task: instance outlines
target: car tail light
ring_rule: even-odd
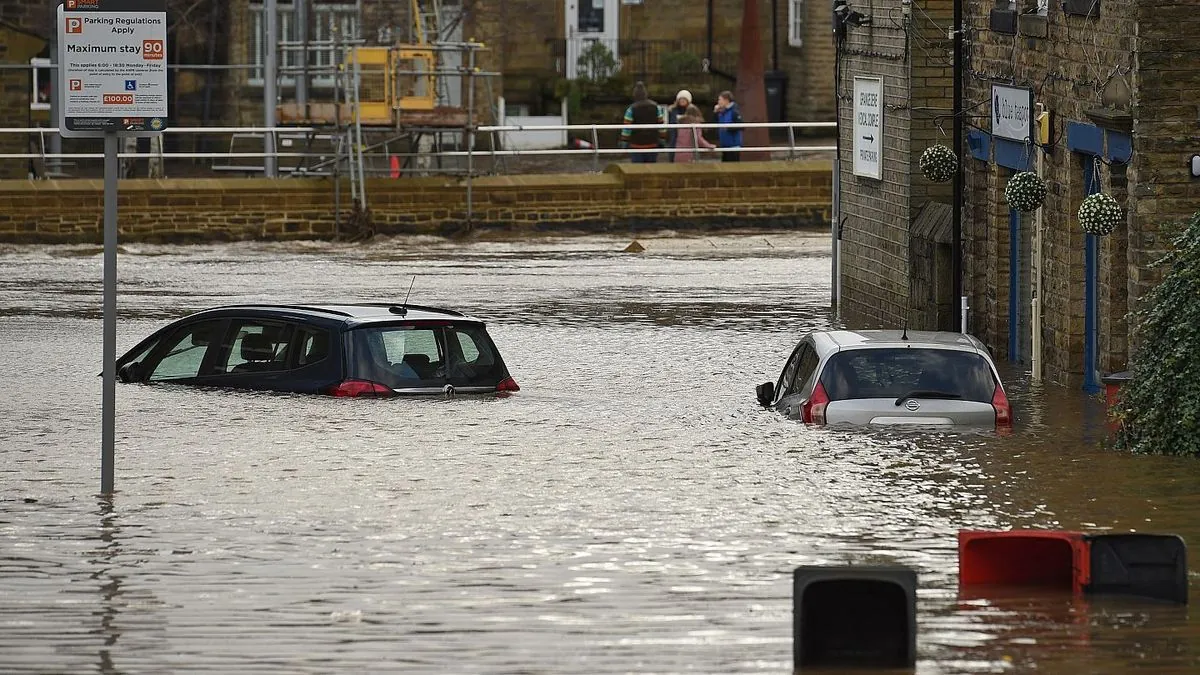
[[[1004,391],[998,383],[995,388],[993,398],[991,403],[995,411],[995,422],[997,430],[1011,430],[1012,426],[1012,412],[1011,407]]]
[[[802,413],[803,421],[809,424],[824,425],[826,421],[825,411],[830,399],[819,380],[809,400],[802,405]]]
[[[511,376],[509,376],[502,380],[497,386],[496,390],[499,392],[515,392],[520,390],[519,386]]]
[[[366,380],[348,379],[330,388],[329,394],[336,397],[370,397],[391,396],[395,393],[392,389],[382,384]]]

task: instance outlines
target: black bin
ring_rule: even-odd
[[[1188,577],[1185,541],[1177,535],[1163,535],[1128,533],[1118,534],[1088,535],[1086,539],[1090,542],[1090,581],[1085,590],[1089,593],[1128,595],[1162,600],[1184,604],[1188,603]]]
[[[786,95],[788,76],[784,71],[773,70],[764,72],[764,83],[768,122],[786,122]]]
[[[895,668],[914,666],[916,658],[916,571],[900,566],[868,566],[818,567],[804,566],[795,569],[793,579],[793,646],[794,668],[819,667]]]

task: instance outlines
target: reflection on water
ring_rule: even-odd
[[[485,319],[523,391],[508,399],[365,401],[124,385],[118,388],[117,496],[97,503],[101,260],[95,247],[2,247],[0,327],[6,431],[0,453],[0,648],[5,672],[535,672],[788,672],[791,668],[791,569],[800,564],[900,563],[920,571],[918,672],[1197,672],[1199,628],[1185,608],[1044,594],[974,599],[958,597],[955,533],[961,528],[1043,527],[1176,533],[1197,541],[1200,465],[1180,458],[1131,457],[1103,449],[1103,406],[1073,391],[1031,385],[1020,371],[1005,372],[1017,416],[1012,437],[806,429],[756,405],[753,385],[774,378],[802,332],[831,325],[827,241],[824,236],[768,235],[644,238],[645,254],[621,254],[627,241],[605,238],[457,244],[413,237],[360,246],[318,243],[127,247],[120,258],[120,350],[170,319],[210,305],[241,302],[401,298],[416,273],[413,301],[466,310]]]

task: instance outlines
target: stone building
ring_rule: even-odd
[[[1097,391],[1104,373],[1125,370],[1135,333],[1128,317],[1160,276],[1151,264],[1163,254],[1171,225],[1200,210],[1200,181],[1189,174],[1190,155],[1200,152],[1200,48],[1192,38],[1200,27],[1200,4],[1181,0],[1075,1],[1025,8],[986,0],[974,0],[967,5],[971,25],[988,25],[990,30],[973,33],[966,76],[966,109],[975,111],[980,127],[969,132],[966,158],[965,287],[973,310],[970,329],[990,344],[997,354],[1029,367],[1037,360],[1047,380]],[[1045,111],[1049,138],[1022,142],[995,128],[995,91],[1026,93],[1033,105],[1032,116]],[[1084,234],[1076,214],[1084,196],[1101,191],[1113,195],[1124,208],[1126,222],[1107,237]],[[1039,212],[1025,215],[1008,209],[1003,189],[1014,171],[1040,171],[1048,185],[1048,197]],[[990,126],[982,114],[994,116]]]
[[[503,78],[480,78],[475,92],[481,120],[488,121],[497,96],[533,109],[556,107],[556,84],[577,71],[579,51],[595,40],[610,48],[625,76],[646,78],[660,98],[686,85],[710,94],[734,84],[717,73],[736,73],[742,2],[735,0],[711,0],[710,5],[682,2],[648,3],[613,0],[586,3],[575,0],[440,0],[442,39],[479,41],[488,45],[478,64],[481,69],[502,72]],[[170,115],[172,126],[259,125],[263,119],[263,2],[255,0],[168,0],[171,102]],[[828,38],[828,14],[822,5],[801,0],[760,0],[765,64],[787,74],[787,119],[825,121],[833,118],[832,47]],[[327,0],[309,3],[308,33],[310,40],[361,39],[373,45],[412,41],[412,3],[381,0]],[[10,0],[0,4],[0,62],[25,64],[51,42],[53,23],[49,6],[41,0]],[[0,83],[7,95],[0,103],[0,115],[13,126],[50,122],[44,110],[31,117],[24,70],[4,70]],[[167,135],[168,149],[218,150],[228,147],[229,139],[201,139]],[[280,0],[279,40],[298,40],[297,4]],[[332,74],[314,74],[310,87],[311,100],[334,97]],[[334,57],[330,48],[316,48],[309,61],[316,67],[330,66]],[[280,95],[286,100],[294,96],[294,75],[280,77]],[[26,175],[25,165],[0,161],[4,175]],[[463,104],[461,82],[450,82],[451,105]],[[280,64],[298,64],[296,51],[280,51]],[[67,141],[67,150],[91,148],[93,141]],[[25,140],[15,136],[0,141],[23,148]],[[710,73],[703,73],[704,60],[709,59]]]
[[[1191,37],[1200,26],[1200,4],[1175,0],[1068,0],[1062,3],[965,0],[967,57],[963,63],[965,146],[959,154],[965,177],[963,213],[963,287],[970,307],[968,329],[986,341],[998,356],[1037,370],[1048,381],[1095,391],[1103,374],[1126,368],[1135,329],[1127,317],[1159,277],[1152,264],[1163,252],[1171,225],[1200,210],[1200,181],[1189,174],[1189,158],[1200,150],[1200,76],[1194,66],[1200,50]],[[957,303],[936,289],[950,286],[949,272],[916,241],[926,229],[914,225],[919,203],[926,197],[946,201],[950,184],[928,185],[915,162],[926,146],[949,142],[953,54],[946,38],[951,16],[949,2],[913,2],[914,20],[909,24],[907,60],[899,59],[904,32],[881,20],[892,6],[875,0],[854,7],[862,14],[875,13],[872,27],[850,28],[842,56],[839,101],[843,147],[848,142],[851,102],[846,100],[852,74],[885,74],[887,104],[901,106],[909,95],[910,116],[894,112],[885,124],[884,179],[878,182],[851,175],[847,148],[842,149],[842,303],[845,309],[882,323],[957,327]],[[1084,197],[1099,190],[1113,195],[1124,208],[1125,223],[1107,237],[1084,234],[1076,214]],[[1031,215],[1010,210],[1003,192],[1012,174],[1039,170],[1049,189],[1043,207]],[[950,321],[933,321],[927,309],[926,279],[933,279],[938,302],[950,302]],[[935,114],[936,124],[916,129],[922,107]],[[1049,138],[1040,138],[1037,118],[1041,113]],[[935,25],[922,36],[918,17]]]
[[[43,72],[36,72],[18,67],[0,68],[0,127],[19,128],[48,123],[48,80]],[[19,66],[31,64],[31,60],[44,55],[46,42],[38,33],[25,27],[38,22],[42,16],[41,8],[35,13],[32,8],[5,5],[0,7],[0,65]],[[27,153],[36,147],[36,140],[15,134],[0,134],[0,153]],[[23,178],[35,170],[28,160],[0,161],[0,178]]]

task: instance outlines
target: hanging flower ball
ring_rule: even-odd
[[[1042,206],[1047,194],[1047,188],[1045,182],[1034,172],[1025,171],[1015,174],[1008,182],[1005,188],[1005,197],[1008,204],[1013,208],[1021,212],[1033,212]]]
[[[1090,234],[1101,236],[1111,234],[1124,219],[1124,213],[1118,201],[1110,195],[1105,193],[1097,193],[1088,196],[1083,201],[1078,211],[1078,217],[1084,231]]]
[[[954,176],[958,169],[958,160],[956,155],[949,147],[939,144],[927,148],[921,155],[919,159],[919,166],[922,173],[928,180],[939,183],[951,180]]]

